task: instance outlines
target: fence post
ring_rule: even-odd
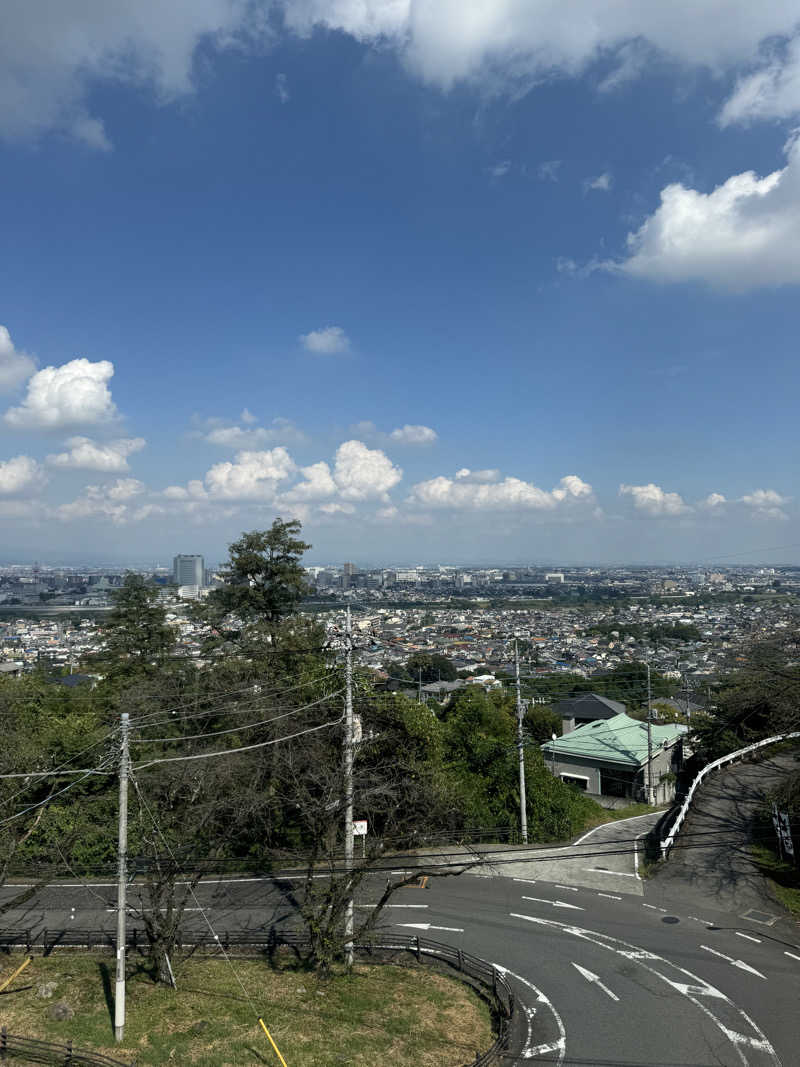
[[[416,946],[416,957],[418,962],[422,961],[421,960],[420,939],[418,934],[415,938]]]
[[[64,1061],[64,1067],[68,1067],[73,1061],[73,1044],[71,1039],[67,1041],[66,1050],[66,1057]]]
[[[4,1061],[6,1060],[7,1042],[7,1031],[5,1026],[0,1027],[0,1058]]]
[[[458,963],[459,971],[463,971],[463,951],[460,947],[457,951]]]

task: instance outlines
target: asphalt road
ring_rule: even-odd
[[[637,1065],[641,1067],[799,1064],[800,927],[768,913],[763,921],[745,917],[735,893],[723,900],[703,894],[690,880],[685,894],[678,873],[664,883],[639,880],[633,844],[654,820],[654,816],[605,825],[563,850],[541,849],[524,860],[504,850],[493,850],[484,873],[429,880],[427,887],[398,890],[380,922],[384,930],[434,937],[489,960],[508,972],[527,1008],[529,1032],[525,1054],[517,1063],[549,1062],[567,1065]],[[188,919],[200,925],[210,922],[216,932],[259,929],[292,920],[291,881],[277,885],[265,879],[227,879],[201,882]],[[114,885],[76,883],[45,888],[23,910],[5,917],[4,925],[114,929]],[[380,893],[378,881],[365,889],[358,903],[358,914],[365,915]],[[688,850],[679,861],[690,863]]]

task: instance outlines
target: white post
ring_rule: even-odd
[[[651,688],[651,678],[649,661],[646,663],[647,677],[647,737],[648,753],[647,776],[647,804],[654,805],[652,774],[652,711]]]
[[[115,1002],[115,1011],[114,1024],[116,1042],[120,1042],[124,1039],[126,982],[125,976],[126,966],[126,904],[128,793],[129,751],[128,736],[129,714],[124,711],[121,715],[121,745],[119,777],[118,877]]]
[[[520,811],[520,822],[522,842],[527,845],[528,840],[526,800],[525,763],[523,733],[523,708],[521,698],[519,657],[517,640],[514,644],[515,654],[515,673],[516,695],[518,760],[519,773]]]
[[[352,661],[352,633],[351,612],[348,604],[346,615],[346,651],[345,676],[346,684],[345,707],[344,767],[345,813],[345,867],[348,874],[352,871],[354,852],[353,817],[353,710],[352,687],[353,682]],[[353,940],[354,926],[354,905],[351,880],[348,886],[348,898],[345,911],[345,956],[348,969],[352,967],[354,956]]]

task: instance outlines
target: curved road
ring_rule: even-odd
[[[748,880],[742,902],[733,891],[723,899],[704,893],[694,877],[682,880],[679,870],[688,863],[690,877],[693,850],[686,850],[667,877],[641,882],[632,845],[658,817],[650,815],[601,827],[563,849],[542,849],[526,856],[493,849],[485,873],[430,880],[426,889],[407,888],[397,891],[381,922],[385,929],[445,941],[491,961],[508,972],[526,1007],[528,1034],[525,1051],[517,1063],[548,1062],[567,1065],[649,1067],[742,1065],[791,1067],[800,1062],[798,1012],[800,1001],[800,927],[771,910],[753,909]],[[197,894],[216,930],[255,929],[292,918],[285,881],[282,892],[266,879],[226,879],[202,882]],[[75,885],[44,888],[26,908],[6,917],[4,925],[88,928],[113,927],[113,885]],[[728,770],[725,789],[739,803],[738,773],[757,791],[751,766]],[[365,891],[357,906],[367,910],[380,892],[376,882],[373,893]]]

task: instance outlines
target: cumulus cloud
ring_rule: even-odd
[[[46,481],[46,477],[37,461],[25,455],[20,455],[9,460],[0,462],[0,494],[12,496],[21,492],[29,492],[42,486]]]
[[[619,488],[619,495],[630,497],[637,512],[642,513],[650,517],[671,517],[684,514],[692,510],[677,492],[666,492],[659,486],[653,483],[636,486],[622,484]]]
[[[113,420],[118,415],[107,384],[114,373],[114,365],[108,361],[91,362],[80,357],[58,367],[48,366],[35,373],[28,383],[27,393],[21,405],[9,409],[4,416],[5,423],[17,429],[43,429],[47,430],[104,424]]]
[[[411,503],[433,508],[445,508],[477,511],[500,510],[530,510],[548,512],[554,511],[559,505],[593,497],[592,487],[576,476],[565,476],[554,490],[548,491],[541,489],[529,482],[513,477],[507,477],[501,481],[477,481],[472,477],[473,473],[463,468],[454,479],[441,476],[415,484],[409,499]],[[496,472],[474,472],[493,475]]]
[[[463,481],[475,483],[486,483],[498,481],[500,474],[499,469],[491,469],[471,470],[468,468],[462,468],[456,472],[455,477],[456,481]]]
[[[755,518],[784,520],[788,519],[787,513],[783,510],[784,506],[790,502],[791,498],[783,495],[772,489],[757,489],[752,492],[741,497],[740,502],[750,509]]]
[[[281,483],[288,480],[296,470],[296,465],[284,447],[279,447],[266,451],[256,451],[244,450],[237,453],[234,462],[222,462],[211,467],[205,477],[205,484],[209,497],[226,500],[245,500],[272,501]]]
[[[397,50],[410,70],[425,81],[446,88],[464,80],[517,90],[558,75],[578,75],[599,57],[612,60],[621,80],[635,76],[642,67],[642,54],[653,50],[685,64],[721,70],[752,62],[758,56],[760,43],[771,36],[793,36],[798,15],[795,0],[775,0],[762,4],[743,4],[733,0],[699,3],[695,0],[673,0],[671,4],[574,0],[569,4],[554,4],[546,0],[415,0],[281,0],[288,26],[303,35],[320,26],[340,30],[364,42]]]
[[[16,388],[24,382],[36,369],[35,361],[26,353],[15,348],[8,330],[5,326],[0,325],[0,391],[7,392]]]
[[[70,469],[82,469],[113,473],[123,472],[129,469],[128,456],[144,448],[147,442],[142,438],[126,438],[103,443],[97,442],[87,437],[77,436],[65,441],[68,451],[47,455],[46,461],[49,466]]]
[[[132,478],[124,478],[107,485],[92,485],[86,486],[81,496],[70,502],[62,505],[56,509],[56,516],[65,522],[95,517],[109,518],[113,523],[120,525],[132,520],[139,521],[148,517],[158,510],[157,505],[134,505],[134,501],[147,491],[142,481]]]
[[[257,420],[246,408],[240,417],[242,425],[231,424],[222,419],[213,418],[204,420],[204,430],[199,434],[207,443],[233,449],[253,449],[267,444],[280,442],[298,444],[307,443],[308,437],[290,419],[274,418],[268,427],[256,426]]]
[[[342,499],[352,501],[357,501],[375,498],[385,500],[389,491],[401,481],[403,472],[396,466],[382,450],[368,448],[362,441],[350,440],[340,445],[336,454],[333,476]]]
[[[727,499],[723,494],[716,492],[712,492],[700,502],[699,506],[705,509],[711,510],[720,509],[727,503]]]
[[[321,461],[300,469],[302,480],[295,484],[284,496],[287,501],[296,502],[306,502],[323,500],[336,495],[337,491],[337,485],[332,475],[328,462]]]
[[[752,170],[731,177],[708,194],[674,183],[661,191],[661,204],[636,232],[628,235],[629,256],[620,266],[626,274],[662,282],[700,281],[737,290],[800,283],[800,139],[796,135],[786,144],[787,166],[760,179]]]
[[[584,180],[584,192],[593,191],[610,191],[613,183],[613,175],[609,172],[605,172],[595,177]]]
[[[422,425],[413,425],[407,424],[399,428],[394,429],[389,436],[392,442],[403,445],[428,445],[433,444],[439,439],[436,431],[429,427]]]
[[[240,40],[265,35],[266,25],[262,9],[243,0],[137,0],[133,3],[110,3],[105,0],[71,0],[67,3],[48,0],[29,0],[4,5],[0,38],[0,135],[8,138],[31,137],[55,129],[95,149],[107,149],[110,143],[101,117],[91,113],[87,101],[89,88],[100,81],[148,88],[163,102],[192,91],[195,49],[202,42],[221,48],[234,45]]]
[[[300,340],[305,350],[318,354],[335,354],[348,351],[350,347],[350,340],[342,327],[338,326],[329,326],[300,335]]]

